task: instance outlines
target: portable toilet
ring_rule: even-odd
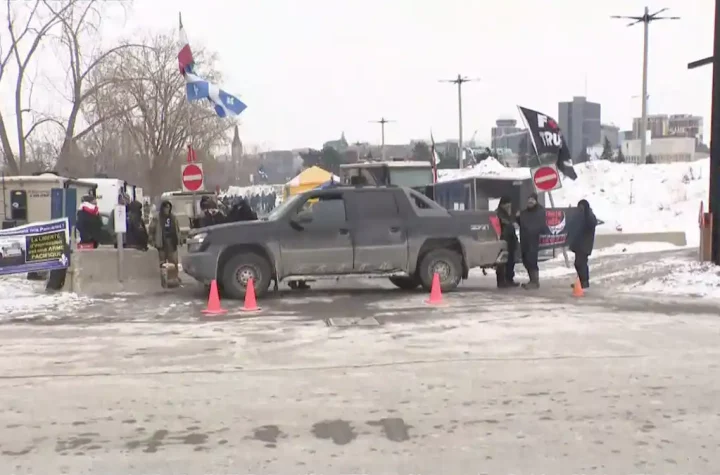
[[[0,192],[1,198],[0,215],[2,219],[3,229],[25,224],[67,217],[72,228],[75,224],[77,211],[81,198],[86,195],[94,195],[96,185],[78,180],[60,176],[54,173],[44,173],[36,175],[20,176],[0,176]]]

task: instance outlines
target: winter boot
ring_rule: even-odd
[[[532,270],[528,271],[529,277],[529,282],[525,284],[522,284],[522,287],[529,290],[539,289],[539,270]]]

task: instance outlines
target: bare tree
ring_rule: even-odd
[[[0,142],[6,164],[11,174],[19,174],[24,167],[27,155],[26,144],[32,133],[42,124],[53,119],[33,117],[33,110],[24,106],[26,98],[23,89],[26,83],[26,76],[32,60],[40,45],[61,22],[63,16],[75,1],[68,1],[51,11],[45,8],[45,2],[41,0],[30,2],[16,2],[6,0],[6,22],[10,41],[8,45],[0,44],[0,84],[9,70],[16,72],[13,85],[15,124],[14,129],[16,152],[11,139],[12,132],[8,131],[8,124],[0,110]],[[19,10],[26,12],[26,19],[22,22]],[[25,122],[26,116],[30,116],[30,123]]]
[[[129,163],[141,163],[139,172],[147,179],[142,185],[155,197],[164,191],[179,187],[179,166],[186,154],[186,147],[190,140],[200,156],[210,156],[212,151],[221,144],[229,144],[229,132],[234,125],[234,121],[218,118],[212,107],[199,104],[189,104],[186,98],[184,80],[177,69],[177,43],[173,36],[160,35],[150,39],[144,49],[123,49],[102,65],[92,77],[94,93],[88,104],[88,111],[92,110],[98,116],[112,116],[102,128],[111,127],[122,134],[121,141],[133,145],[124,147],[125,159]],[[195,57],[208,79],[218,80],[214,70],[214,57],[194,50]],[[114,80],[113,88],[94,88],[94,84],[101,84]]]
[[[74,5],[60,16],[61,30],[60,43],[67,54],[68,78],[71,108],[67,117],[62,123],[65,132],[56,168],[59,172],[70,175],[79,175],[85,171],[81,163],[75,163],[79,157],[76,156],[79,149],[74,142],[80,140],[111,117],[122,114],[124,109],[120,108],[103,115],[94,114],[93,119],[84,121],[83,107],[89,98],[104,89],[110,89],[118,83],[119,78],[108,73],[100,80],[91,81],[90,79],[96,69],[126,49],[143,48],[145,45],[126,42],[104,50],[90,47],[86,48],[89,39],[100,39],[99,28],[103,10],[109,4],[96,0],[64,0]],[[55,11],[56,0],[43,0],[51,11]]]

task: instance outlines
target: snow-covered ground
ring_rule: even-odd
[[[80,308],[92,301],[69,292],[45,293],[45,282],[28,281],[24,273],[18,275],[0,276],[0,320],[5,316],[16,318],[20,316],[30,319],[37,317],[52,318],[53,313],[64,314],[76,308]]]
[[[619,164],[601,160],[575,165],[578,180],[563,179],[563,188],[553,193],[555,206],[575,206],[580,199],[587,199],[604,224],[597,229],[600,233],[682,231],[686,233],[688,245],[697,245],[699,241],[698,216],[701,200],[707,202],[709,187],[709,158],[700,161],[653,165]],[[441,170],[439,180],[443,181],[474,176],[492,176],[518,178],[526,178],[530,176],[529,168],[507,168],[494,159],[490,158],[471,168],[463,170]]]
[[[661,293],[665,295],[681,296],[704,297],[712,299],[720,299],[720,268],[711,263],[703,263],[677,257],[661,259],[654,267],[669,268],[669,272],[665,275],[652,278],[634,285],[629,286],[626,290],[646,293]]]

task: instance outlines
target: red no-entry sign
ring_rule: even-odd
[[[531,173],[534,185],[537,192],[549,192],[561,188],[561,183],[558,171],[556,165],[545,165],[532,169]]]
[[[181,169],[182,183],[183,191],[189,192],[193,192],[202,190],[204,182],[204,175],[202,165],[203,164],[193,163],[182,165]]]

